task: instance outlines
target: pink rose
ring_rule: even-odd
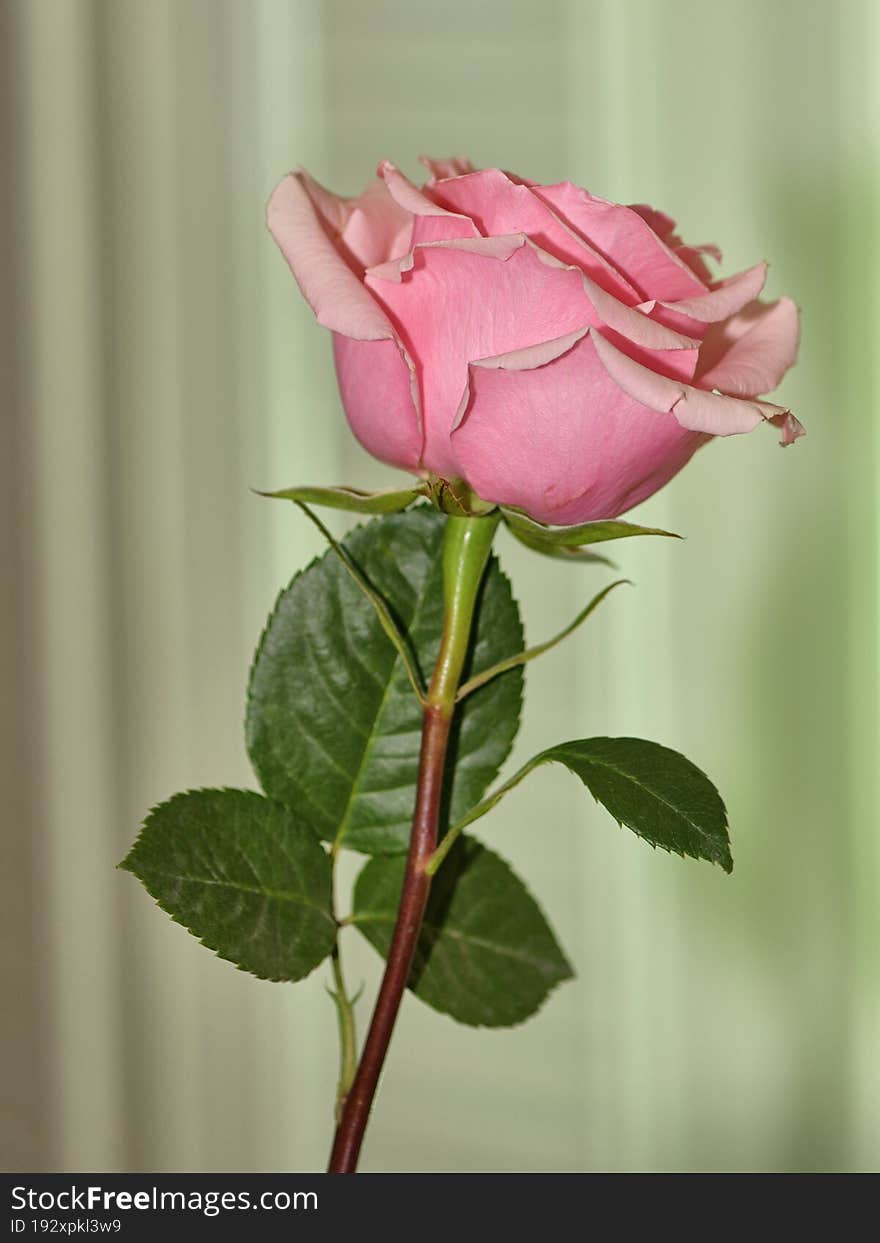
[[[767,270],[764,262],[724,281],[712,281],[704,256],[721,259],[716,247],[686,247],[675,233],[675,221],[647,207],[614,205],[568,182],[543,187],[497,169],[475,171],[467,160],[424,160],[432,177],[419,189],[388,161],[362,196],[345,200],[324,189],[303,171],[286,176],[269,200],[268,224],[319,322],[332,331],[341,398],[354,433],[370,454],[413,473],[465,480],[485,501],[519,507],[541,522],[566,525],[619,515],[657,491],[712,437],[750,431],[763,421],[779,426],[783,445],[804,433],[789,410],[757,399],[776,387],[797,356],[798,312],[792,300],[758,301]]]

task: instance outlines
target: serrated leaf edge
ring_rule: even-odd
[[[534,1018],[544,1007],[558,986],[576,977],[576,972],[559,942],[555,930],[547,917],[543,907],[526,884],[504,857],[487,846],[475,836],[468,834],[465,839],[476,844],[491,857],[502,865],[522,887],[544,921],[558,951],[564,970],[549,982],[547,989],[537,1006],[521,1018],[506,1023],[471,1023],[460,1020],[446,1010],[441,1009],[422,997],[407,984],[407,991],[420,1002],[436,1013],[459,1025],[474,1029],[497,1030],[511,1030]],[[383,912],[369,912],[366,920],[361,920],[354,911],[345,923],[358,928],[362,922],[378,922],[385,917]],[[385,962],[385,957],[361,930],[361,934],[374,951]],[[493,949],[500,957],[506,956],[497,947],[487,946],[479,938],[480,947]],[[373,862],[372,858],[367,861],[355,881],[356,886],[361,874]],[[387,915],[387,921],[393,925],[397,916],[396,911]],[[527,955],[518,955],[520,961],[530,961]],[[461,941],[470,939],[458,934]],[[531,959],[532,965],[537,965],[537,960]],[[419,936],[424,935],[424,924]]]
[[[163,911],[174,923],[183,928],[201,945],[212,952],[217,959],[230,964],[242,973],[268,982],[293,983],[305,979],[322,964],[330,952],[303,975],[295,978],[261,973],[244,966],[223,954],[211,941],[195,932],[185,921],[177,916],[156,894],[148,883],[131,865],[131,858],[143,837],[151,817],[179,798],[194,794],[233,793],[247,793],[283,808],[288,815],[292,814],[288,807],[260,792],[237,787],[192,787],[178,792],[167,799],[153,805],[147,813],[136,837],[125,857],[116,865],[117,869],[126,871],[137,879],[157,907]],[[301,903],[323,914],[325,909],[312,902],[305,901]],[[329,908],[326,912],[329,923],[336,928],[336,923]],[[323,850],[321,839],[314,833],[316,844]],[[258,894],[270,892],[257,889]],[[195,883],[204,883],[197,878]]]

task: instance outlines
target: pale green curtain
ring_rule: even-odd
[[[356,191],[384,155],[414,172],[418,152],[461,153],[544,180],[573,179],[620,201],[649,201],[677,216],[688,239],[723,243],[728,272],[769,256],[772,294],[791,293],[804,309],[803,359],[782,390],[810,435],[783,455],[768,431],[713,445],[639,515],[687,534],[686,543],[621,547],[619,559],[636,590],[619,594],[573,643],[532,668],[527,718],[515,757],[585,731],[641,734],[683,749],[716,778],[730,805],[735,875],[657,853],[617,829],[563,773],[539,772],[481,830],[530,881],[579,970],[530,1024],[507,1032],[471,1031],[407,1002],[365,1153],[365,1169],[847,1170],[880,1166],[877,703],[878,209],[880,11],[873,0],[484,0],[7,0],[1,12],[4,451],[2,455],[4,876],[4,1168],[75,1170],[320,1169],[329,1140],[336,1061],[334,1017],[320,972],[296,988],[261,983],[218,961],[159,913],[131,877],[114,871],[147,808],[182,787],[251,782],[240,730],[248,656],[276,592],[319,546],[294,512],[253,497],[249,487],[338,480],[369,487],[391,476],[357,450],[340,415],[328,347],[262,226],[263,202],[278,177],[299,162],[336,189]],[[543,561],[502,542],[533,639],[557,629],[597,582],[594,572]],[[378,960],[351,934],[352,977],[375,989]]]

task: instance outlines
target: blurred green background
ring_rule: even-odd
[[[359,451],[340,415],[328,345],[263,227],[264,201],[278,178],[300,162],[337,191],[357,192],[385,155],[415,174],[418,153],[462,154],[548,182],[568,177],[618,201],[647,201],[676,216],[688,240],[722,244],[726,274],[769,257],[771,295],[790,293],[803,309],[802,359],[780,392],[808,426],[808,438],[783,454],[771,430],[712,444],[636,517],[683,532],[688,540],[620,545],[618,559],[637,590],[615,595],[579,637],[530,668],[527,717],[512,763],[561,738],[591,732],[640,734],[682,749],[714,777],[730,805],[735,874],[654,852],[615,826],[561,770],[541,770],[480,829],[513,862],[546,909],[579,972],[527,1026],[500,1033],[462,1029],[410,999],[405,1005],[365,1151],[365,1170],[870,1170],[880,1166],[877,560],[880,6],[869,0],[273,0],[5,0],[0,9],[3,452],[0,458],[0,541],[8,582],[2,610],[3,941],[3,1168],[89,1170],[305,1170],[322,1168],[331,1133],[337,1035],[322,970],[298,987],[262,984],[213,957],[158,911],[131,877],[115,871],[147,808],[182,787],[252,783],[242,743],[243,694],[250,653],[275,593],[320,545],[295,509],[259,500],[248,489],[306,482],[378,485],[394,477]],[[591,568],[552,564],[498,537],[534,642],[559,628],[605,577]],[[374,991],[379,960],[351,933],[349,976]]]

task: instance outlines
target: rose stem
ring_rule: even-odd
[[[436,846],[449,734],[455,710],[455,699],[469,645],[479,588],[486,565],[499,516],[493,514],[485,517],[446,517],[443,552],[444,626],[439,653],[425,702],[416,797],[409,849],[397,918],[376,1003],[355,1077],[342,1107],[328,1169],[330,1173],[354,1173],[375,1093],[413,961],[432,879],[425,869]]]

